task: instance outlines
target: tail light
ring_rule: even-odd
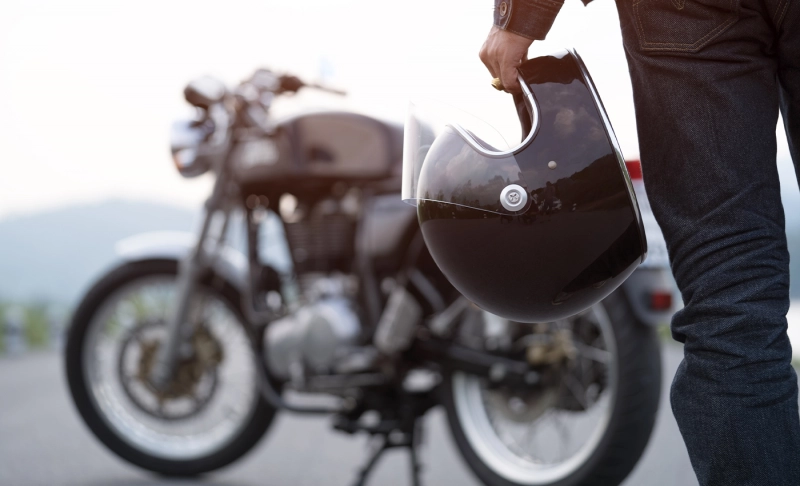
[[[642,175],[641,164],[639,160],[626,160],[625,162],[627,170],[631,179],[634,180],[642,180]]]
[[[662,291],[657,291],[650,294],[650,309],[654,311],[664,311],[668,310],[672,308],[672,295],[670,292]]]

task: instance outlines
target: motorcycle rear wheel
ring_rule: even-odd
[[[252,382],[252,396],[248,390],[246,411],[238,424],[225,431],[226,437],[216,443],[212,439],[209,446],[190,452],[191,444],[180,445],[180,440],[165,434],[165,441],[176,439],[176,447],[161,452],[157,447],[148,448],[135,437],[136,431],[149,433],[142,424],[133,423],[128,427],[120,427],[119,420],[109,415],[109,407],[101,407],[97,394],[97,384],[90,382],[86,355],[93,352],[91,348],[93,324],[106,306],[120,293],[140,282],[166,280],[168,284],[176,278],[178,263],[167,259],[125,264],[111,271],[93,286],[85,296],[74,314],[68,332],[64,358],[68,384],[75,405],[87,426],[102,443],[121,458],[144,469],[167,476],[193,476],[221,468],[235,461],[252,449],[267,431],[276,413],[258,393],[256,381]],[[198,290],[218,304],[220,311],[233,318],[224,337],[228,337],[232,327],[241,327],[245,321],[239,306],[239,294],[230,286],[201,283]],[[198,420],[198,413],[179,417],[161,416],[164,427],[172,426],[182,419],[186,421]],[[240,350],[236,353],[251,353],[250,349],[242,347],[242,335],[246,339],[245,328],[232,332],[239,335]],[[148,418],[145,410],[134,411],[127,417],[140,417],[157,424],[152,417]],[[213,373],[213,384],[208,386],[211,394],[218,390],[216,369]],[[126,393],[118,394],[115,407],[125,399]],[[124,350],[119,352],[119,368],[123,361]],[[128,395],[129,402],[140,408],[138,404]],[[152,435],[156,437],[163,431],[155,430]],[[127,346],[121,338],[119,348]],[[212,402],[216,397],[212,396],[205,401]],[[230,353],[228,360],[237,358]],[[197,379],[210,380],[205,376]],[[243,362],[248,358],[238,358]]]
[[[638,322],[621,291],[617,291],[589,311],[605,329],[606,350],[614,365],[609,367],[608,381],[593,404],[583,412],[587,415],[594,413],[595,419],[581,419],[573,406],[555,407],[556,399],[546,393],[535,394],[527,409],[523,406],[515,418],[523,431],[526,426],[534,431],[515,435],[512,431],[500,429],[494,425],[499,409],[507,415],[514,415],[488,386],[483,378],[457,371],[446,372],[441,392],[452,436],[466,463],[483,483],[490,486],[617,486],[624,480],[639,460],[649,440],[654,424],[660,400],[661,378],[660,350],[654,329]],[[559,461],[558,430],[571,420],[594,423],[592,431],[584,436],[584,442]],[[530,443],[532,437],[540,455],[525,451],[523,446],[517,446],[520,434]],[[506,398],[510,404],[523,403],[518,397]],[[549,420],[553,431],[540,426]]]

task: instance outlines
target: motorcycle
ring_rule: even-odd
[[[414,485],[419,483],[420,418],[433,407],[443,406],[458,450],[478,478],[487,485],[544,485],[619,484],[637,463],[651,434],[659,402],[661,379],[660,355],[654,324],[665,322],[672,312],[670,277],[663,242],[650,241],[650,257],[625,284],[599,304],[569,319],[533,324],[510,322],[482,311],[458,294],[438,270],[421,239],[414,209],[400,201],[403,126],[351,112],[306,112],[276,120],[269,111],[275,99],[306,89],[332,90],[262,69],[232,90],[208,76],[191,82],[184,91],[186,101],[197,109],[197,119],[174,124],[171,149],[177,170],[187,178],[212,171],[216,178],[198,234],[157,233],[134,236],[118,245],[120,262],[88,290],[72,317],[65,354],[66,373],[73,401],[87,426],[106,447],[132,464],[163,475],[186,476],[214,471],[240,458],[264,436],[278,411],[333,415],[333,427],[340,432],[369,434],[381,442],[358,475],[356,484],[364,484],[381,454],[390,447],[405,447],[410,451]],[[281,238],[292,258],[283,268],[271,260],[266,237]],[[231,242],[236,214],[242,215],[245,238],[241,252]],[[311,405],[293,398],[301,394],[327,395],[329,403]],[[278,222],[283,234],[265,231],[271,222]],[[647,225],[646,196],[637,187]],[[569,211],[559,203],[547,211]]]

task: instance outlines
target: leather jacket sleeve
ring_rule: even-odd
[[[523,36],[533,40],[544,40],[565,0],[495,0],[494,19],[494,24],[500,28]],[[583,0],[584,4],[588,4],[591,0]]]

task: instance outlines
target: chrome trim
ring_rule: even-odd
[[[527,104],[531,111],[531,131],[519,145],[511,149],[503,151],[496,151],[487,149],[475,139],[471,133],[458,124],[449,125],[477,152],[487,157],[499,158],[511,156],[523,149],[532,141],[539,126],[539,113],[538,106],[529,86],[524,80],[520,74],[518,77]]]

